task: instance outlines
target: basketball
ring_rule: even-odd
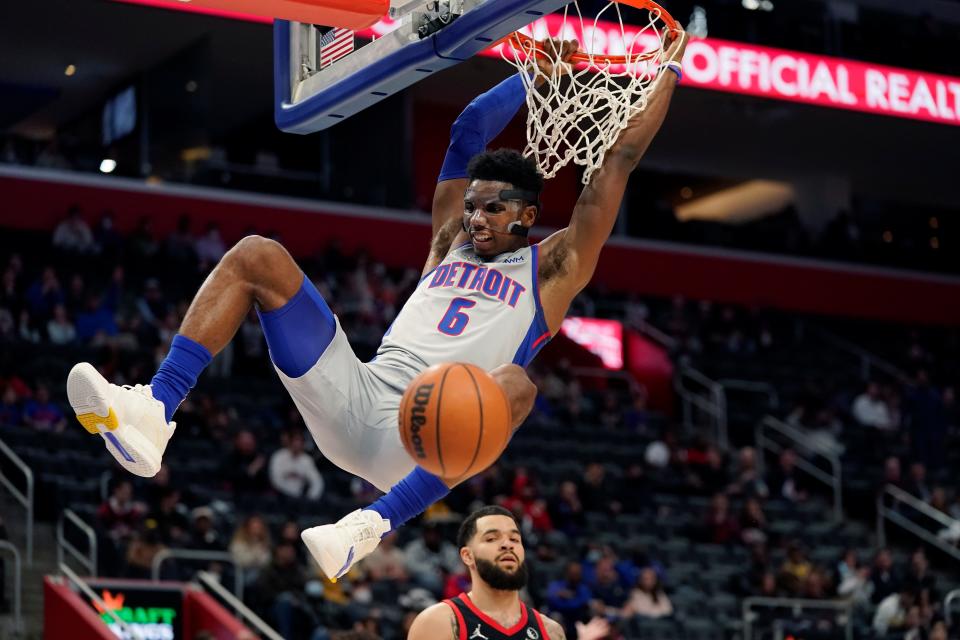
[[[401,440],[406,450],[416,463],[431,473],[448,480],[457,480],[472,476],[491,465],[505,449],[511,434],[511,412],[506,395],[490,374],[475,365],[459,363],[445,363],[429,367],[411,382],[401,400],[399,422]]]

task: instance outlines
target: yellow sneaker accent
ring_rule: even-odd
[[[91,412],[77,415],[77,419],[86,430],[90,433],[96,435],[100,433],[97,425],[102,425],[108,430],[115,430],[119,425],[119,423],[112,407],[111,406],[107,416],[101,416]]]

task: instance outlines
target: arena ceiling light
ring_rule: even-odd
[[[774,10],[774,3],[770,0],[742,0],[742,7],[748,10],[759,10],[769,12]]]
[[[107,174],[112,173],[116,169],[117,163],[116,161],[110,158],[105,158],[100,162],[99,170],[103,173]]]

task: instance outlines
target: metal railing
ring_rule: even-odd
[[[835,450],[826,448],[803,432],[771,416],[766,416],[755,427],[755,445],[759,454],[757,460],[759,471],[763,474],[765,465],[763,451],[769,451],[778,456],[786,447],[777,440],[770,437],[769,432],[774,432],[787,439],[797,452],[796,467],[810,476],[828,486],[833,493],[833,509],[835,521],[843,519],[842,487],[842,466],[839,456]],[[828,472],[804,457],[803,453],[811,453],[826,460],[832,470]]]
[[[860,367],[860,375],[864,381],[872,379],[875,371],[879,371],[904,384],[909,384],[910,380],[906,373],[895,365],[858,345],[835,334],[823,328],[816,328],[816,333],[826,342],[858,359]]]
[[[142,636],[136,628],[129,625],[120,619],[114,608],[110,606],[99,596],[75,573],[64,563],[59,563],[58,566],[61,573],[94,603],[98,606],[101,611],[107,613],[114,621],[122,633],[122,637],[134,640],[142,640]]]
[[[197,580],[205,587],[223,599],[236,613],[241,619],[251,624],[259,632],[269,640],[284,640],[282,636],[273,629],[255,613],[243,604],[240,599],[223,587],[213,574],[205,571],[199,571],[196,575]]]
[[[729,445],[727,422],[727,406],[725,392],[723,386],[692,367],[682,366],[675,379],[675,388],[680,398],[683,423],[686,428],[705,427],[710,430],[718,446],[725,451]]]
[[[23,461],[7,444],[0,440],[0,450],[23,474],[25,478],[25,492],[19,490],[0,470],[0,482],[25,509],[26,513],[26,527],[25,531],[26,539],[25,545],[26,549],[26,560],[27,566],[32,566],[33,554],[34,502],[34,476],[32,470]]]
[[[917,515],[921,515],[934,522],[942,529],[960,528],[960,522],[936,509],[903,490],[888,484],[878,496],[876,505],[877,513],[877,534],[880,546],[886,545],[886,523],[895,524],[925,542],[960,561],[960,549],[944,540],[902,513],[900,507]],[[888,506],[888,499],[893,503]]]
[[[952,627],[953,611],[954,603],[960,603],[960,589],[957,589],[950,592],[945,596],[943,605],[945,621],[947,622],[948,627]]]
[[[230,553],[223,552],[183,549],[163,549],[154,556],[152,564],[152,581],[160,581],[160,569],[165,561],[172,559],[195,560],[227,563],[234,566],[234,595],[242,602],[244,589],[242,572]]]
[[[763,382],[737,379],[723,379],[716,381],[726,390],[734,390],[739,392],[750,393],[766,396],[767,400],[767,410],[773,411],[779,408],[780,405],[779,396],[775,388],[771,384]]]
[[[65,509],[58,521],[56,530],[57,544],[57,566],[64,565],[64,551],[87,569],[89,576],[97,576],[97,543],[95,531],[74,512],[70,509]],[[72,524],[85,535],[88,541],[88,555],[80,551],[66,538],[65,532],[67,523]]]
[[[13,606],[13,616],[14,632],[22,634],[24,630],[22,616],[22,567],[20,554],[18,550],[14,545],[7,541],[0,541],[0,551],[9,552],[13,559],[13,573],[14,577],[13,594],[14,601]]]
[[[846,640],[853,640],[854,636],[852,611],[853,603],[849,601],[813,600],[805,599],[751,597],[744,600],[742,604],[743,640],[753,640],[753,627],[758,615],[752,610],[756,608],[777,609],[789,609],[794,618],[798,617],[803,610],[830,610],[838,612],[837,621],[843,624]]]

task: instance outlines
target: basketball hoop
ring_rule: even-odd
[[[501,45],[501,57],[520,71],[526,87],[528,112],[527,125],[528,142],[525,154],[535,160],[547,179],[571,162],[584,167],[583,183],[588,184],[593,173],[601,164],[604,156],[633,116],[645,109],[649,96],[661,74],[671,37],[682,36],[683,29],[661,6],[650,0],[612,0],[592,18],[583,16],[576,0],[560,13],[547,15],[508,37]],[[559,61],[559,50],[546,50],[537,43],[547,39],[577,40],[582,50],[572,56],[569,64]],[[547,59],[552,63],[552,74],[530,73],[531,61]],[[632,23],[624,20],[624,9],[631,11]]]

